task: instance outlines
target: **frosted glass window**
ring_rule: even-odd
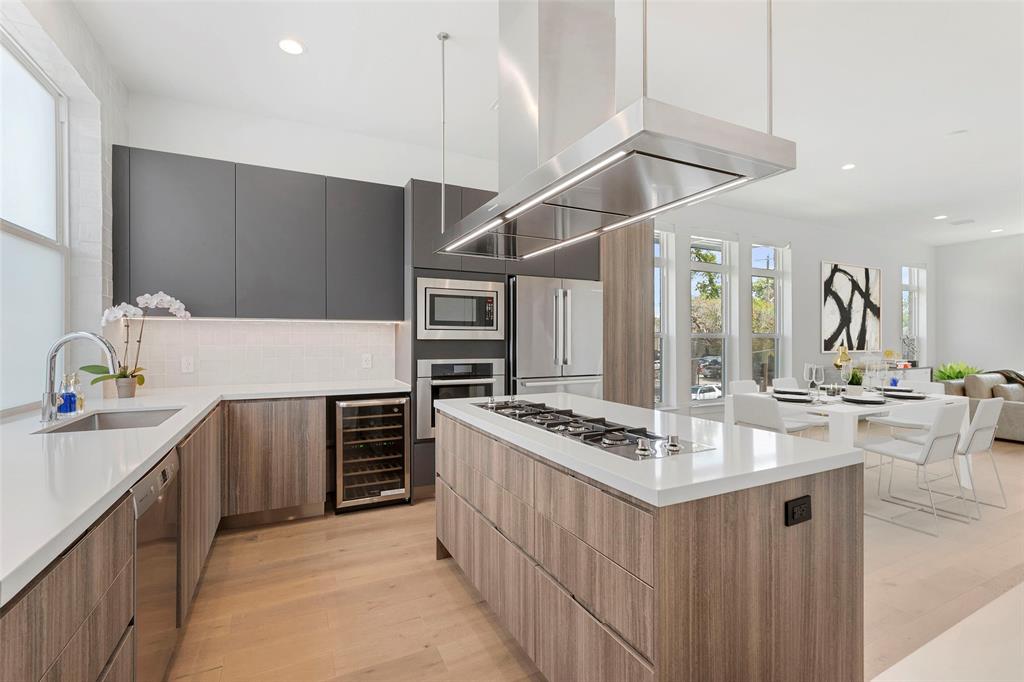
[[[0,410],[40,401],[43,389],[45,354],[50,345],[64,333],[63,297],[64,277],[63,255],[59,250],[38,244],[6,232],[0,232]]]
[[[0,181],[0,218],[48,238],[56,240],[58,223],[57,136],[56,99],[28,69],[4,46],[0,46],[0,127],[2,131],[2,167]]]

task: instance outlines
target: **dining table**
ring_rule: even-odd
[[[969,401],[968,397],[939,394],[925,394],[925,398],[912,398],[883,396],[884,402],[880,404],[857,404],[843,400],[842,395],[829,396],[823,389],[820,393],[810,388],[807,394],[813,400],[807,403],[789,402],[790,396],[783,396],[779,403],[784,417],[799,420],[802,414],[828,418],[827,438],[829,442],[846,446],[856,446],[860,420],[867,417],[886,415],[931,424],[939,407],[951,404],[963,404],[965,408],[961,429],[961,439],[966,438],[969,425]],[[965,487],[971,487],[971,463],[969,457],[960,457],[960,472]],[[724,419],[726,424],[735,424],[732,394],[724,397]],[[889,428],[879,425],[872,425],[870,437],[889,437]],[[879,396],[877,392],[865,390],[863,396]],[[766,396],[775,396],[771,391],[759,393]]]

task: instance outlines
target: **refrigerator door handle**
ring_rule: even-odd
[[[554,379],[530,380],[524,379],[518,381],[524,387],[542,387],[551,386],[574,385],[590,384],[602,382],[603,377],[597,377],[582,379]]]
[[[562,289],[564,301],[563,306],[563,365],[569,365],[572,361],[571,347],[572,341],[571,290],[567,289]]]
[[[562,331],[560,323],[560,317],[559,312],[561,305],[561,299],[562,289],[557,289],[553,296],[553,311],[554,347],[554,365],[561,365],[561,355]]]

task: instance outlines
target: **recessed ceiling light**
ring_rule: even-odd
[[[937,215],[932,218],[935,220],[943,220],[948,218],[948,216],[946,215]]]
[[[279,41],[279,48],[286,53],[292,55],[298,55],[303,53],[304,49],[303,45],[298,40],[287,38]]]
[[[1004,229],[1002,228],[998,228],[990,230],[991,233],[1000,233],[1004,231]]]
[[[855,168],[856,168],[856,164],[850,163],[848,163],[841,166],[841,170],[851,170]]]

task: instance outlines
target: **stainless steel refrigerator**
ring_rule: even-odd
[[[565,392],[601,398],[603,393],[603,291],[601,282],[595,281],[522,276],[512,278],[510,365],[512,392],[519,395],[553,392]]]

